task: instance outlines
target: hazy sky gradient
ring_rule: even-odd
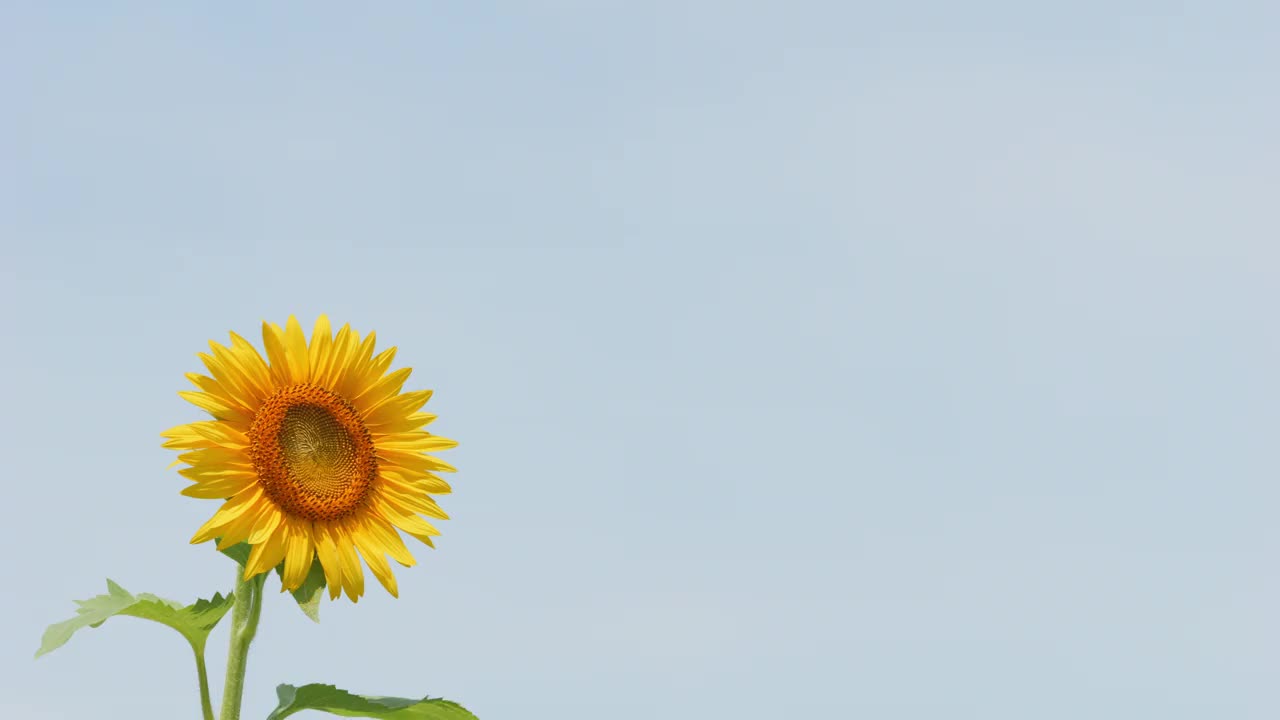
[[[34,663],[41,631],[114,581],[185,601],[231,587],[230,563],[188,539],[217,504],[185,498],[158,432],[202,415],[178,397],[208,340],[234,330],[261,345],[260,321],[327,314],[400,347],[396,365],[416,368],[409,387],[435,389],[436,432],[461,440],[439,548],[399,574],[401,600],[375,586],[358,605],[325,602],[319,627],[273,592],[250,663],[245,718],[265,717],[277,683],[332,682],[361,693],[455,697],[485,720],[650,720],[654,718],[1262,719],[1280,717],[1280,489],[1277,472],[1280,234],[1280,6],[1267,2],[891,3],[563,2],[538,3],[280,3],[232,8],[198,3],[6,3],[0,11],[0,283],[6,398],[0,420],[6,499],[0,717],[197,718],[194,670],[184,642],[167,628],[117,618]],[[220,692],[226,626],[210,642],[211,673]]]

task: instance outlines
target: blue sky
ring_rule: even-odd
[[[451,696],[487,720],[690,718],[1272,718],[1280,714],[1280,580],[1276,435],[1280,425],[1277,243],[1280,11],[1270,3],[798,3],[562,2],[535,3],[383,3],[358,10],[330,2],[231,8],[189,3],[8,3],[0,11],[0,245],[6,411],[0,414],[0,449],[6,458],[8,589],[0,599],[0,713],[9,718],[196,717],[194,670],[178,636],[135,620],[114,620],[33,663],[40,632],[112,578],[127,588],[187,600],[231,587],[230,567],[208,547],[185,542],[215,505],[186,498],[157,433],[201,415],[177,396],[206,342],[234,330],[260,343],[260,321],[328,314],[400,347],[396,365],[416,368],[410,387],[435,389],[436,431],[461,441],[443,538],[400,578],[401,597],[326,604],[318,627],[273,594],[251,659],[245,717],[265,717],[277,683],[331,682],[365,694]],[[225,627],[211,641],[211,672],[220,686]]]

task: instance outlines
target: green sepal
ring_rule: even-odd
[[[179,632],[197,649],[202,649],[209,634],[234,603],[234,595],[215,594],[211,600],[200,600],[187,606],[146,593],[132,595],[110,579],[106,579],[109,593],[78,602],[77,617],[47,627],[42,639],[42,644],[36,654],[37,658],[54,650],[66,643],[75,632],[85,627],[98,627],[108,619],[118,615],[130,616],[154,621],[168,626]]]
[[[319,623],[319,608],[326,582],[321,564],[317,560],[313,561],[303,584],[297,589],[290,592],[304,614],[314,622]],[[249,544],[243,542],[220,551],[225,555],[236,561],[242,568],[246,566],[252,549]],[[283,562],[274,569],[281,580],[283,576]]]
[[[276,709],[268,716],[266,720],[279,720],[304,710],[316,710],[346,717],[384,718],[390,720],[479,720],[475,715],[456,703],[438,698],[411,699],[355,695],[331,685],[310,684],[299,687],[281,683],[277,688],[279,703]]]

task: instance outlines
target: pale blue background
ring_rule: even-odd
[[[227,561],[186,541],[216,505],[186,498],[157,433],[201,414],[176,397],[205,342],[234,329],[260,342],[259,322],[326,312],[397,345],[415,388],[436,388],[437,431],[462,441],[440,549],[399,574],[403,598],[325,604],[318,628],[274,594],[251,662],[245,718],[264,717],[278,682],[332,681],[365,693],[449,695],[489,720],[751,718],[1280,718],[1280,492],[1278,488],[1280,204],[1280,6],[1270,2],[883,3],[561,2],[212,5],[6,2],[0,15],[0,255],[4,578],[0,717],[170,719],[196,716],[194,673],[185,645],[166,629],[125,618],[84,633],[54,655],[32,662],[41,631],[112,579],[186,601],[231,585]],[[210,647],[219,686],[225,626]]]

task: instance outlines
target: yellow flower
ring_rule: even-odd
[[[285,328],[263,322],[263,338],[269,363],[243,338],[232,332],[230,348],[210,341],[212,355],[199,354],[211,376],[186,374],[199,390],[178,394],[215,418],[166,430],[164,447],[184,450],[177,460],[190,466],[178,471],[194,483],[181,492],[186,496],[226,501],[190,541],[195,545],[218,537],[220,550],[247,541],[252,548],[245,569],[245,580],[283,564],[282,590],[298,589],[318,557],[332,598],[344,591],[354,603],[365,591],[360,556],[391,596],[399,593],[386,555],[407,567],[415,563],[396,529],[433,547],[430,537],[440,533],[420,516],[448,519],[430,495],[449,493],[452,488],[432,471],[454,472],[453,467],[426,453],[453,447],[458,443],[421,430],[436,417],[419,411],[432,395],[430,390],[400,392],[412,369],[406,368],[388,373],[396,347],[374,355],[375,333],[363,339],[346,325],[333,336],[326,316],[318,318],[309,344],[296,318],[290,315]]]

